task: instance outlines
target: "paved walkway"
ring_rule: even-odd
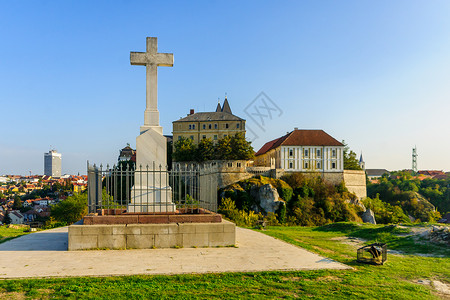
[[[248,229],[236,228],[237,248],[193,248],[171,249],[117,250],[67,251],[67,244],[68,238],[67,227],[63,227],[34,233],[11,240],[0,245],[0,278],[51,277],[133,275],[142,274],[170,274],[224,272],[237,272],[283,270],[342,269],[346,269],[350,267],[312,253],[300,248],[257,232]]]

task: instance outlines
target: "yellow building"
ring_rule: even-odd
[[[222,107],[218,104],[215,112],[202,112],[194,113],[194,109],[191,109],[189,114],[185,117],[173,122],[173,140],[175,142],[183,137],[192,139],[196,145],[201,139],[209,138],[216,144],[218,140],[228,136],[234,135],[237,133],[242,133],[245,137],[245,120],[232,114],[227,98],[226,97]]]

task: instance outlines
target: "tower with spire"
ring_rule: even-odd
[[[359,165],[362,170],[365,170],[365,161],[364,163],[362,152],[361,153],[359,161]]]

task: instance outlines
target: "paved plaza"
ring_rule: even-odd
[[[346,269],[350,267],[273,238],[261,233],[246,229],[236,227],[236,248],[192,248],[168,249],[110,250],[67,251],[68,233],[67,227],[63,227],[29,234],[0,244],[0,278],[55,277],[84,276],[108,276],[149,274],[171,274],[194,273],[262,271],[285,270],[342,269]]]

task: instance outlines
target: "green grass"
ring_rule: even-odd
[[[28,234],[30,232],[24,232],[24,229],[22,228],[20,229],[8,228],[4,225],[2,226],[0,226],[0,243],[2,243],[12,239],[18,237],[22,235]]]
[[[146,299],[150,298],[169,299],[180,299],[195,298],[204,299],[217,298],[236,299],[243,298],[270,299],[274,298],[327,299],[440,299],[430,287],[412,283],[418,279],[436,279],[448,283],[450,276],[450,258],[422,257],[414,255],[388,255],[388,261],[382,266],[365,265],[356,263],[356,247],[342,243],[338,238],[351,236],[363,238],[373,241],[387,241],[389,246],[393,244],[400,251],[412,251],[411,245],[414,241],[397,234],[404,234],[407,230],[388,226],[372,225],[361,226],[350,223],[339,223],[320,227],[271,227],[262,232],[267,234],[352,266],[354,270],[329,270],[286,272],[232,273],[191,275],[155,276],[131,276],[96,278],[83,277],[79,278],[11,280],[0,281],[0,299],[16,298],[37,299],[55,298],[82,299]],[[442,252],[441,247],[431,246],[425,250]]]

